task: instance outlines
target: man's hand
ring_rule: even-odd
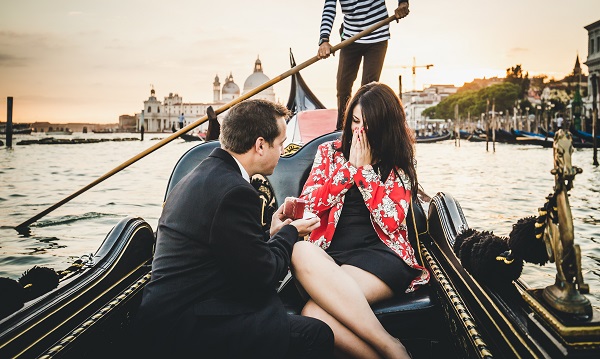
[[[319,47],[317,57],[320,59],[329,57],[331,55],[331,51],[332,47],[329,42],[323,42]]]
[[[270,231],[270,236],[274,235],[284,226],[291,223],[293,221],[290,219],[286,219],[284,215],[283,216],[283,211],[284,205],[281,205],[273,215],[272,217]]]
[[[409,3],[407,2],[403,2],[398,5],[399,6],[395,9],[395,13],[396,19],[400,19],[406,17],[409,13]]]
[[[320,226],[320,218],[314,216],[314,217],[298,219],[289,223],[297,228],[299,237],[303,237],[309,234],[315,229]]]

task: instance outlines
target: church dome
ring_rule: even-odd
[[[259,58],[255,61],[254,72],[245,80],[243,90],[244,94],[265,83],[271,79],[263,73],[262,64]],[[275,95],[274,91],[273,86],[271,86],[255,96],[255,97],[273,101],[275,100]]]
[[[226,79],[222,89],[222,94],[225,95],[227,94],[232,95],[239,95],[240,93],[240,89],[238,85],[233,82],[233,78],[231,72],[230,74]]]

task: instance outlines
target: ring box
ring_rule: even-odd
[[[294,220],[303,218],[306,202],[305,200],[293,197],[286,197],[285,199],[283,213],[286,218],[289,218]]]

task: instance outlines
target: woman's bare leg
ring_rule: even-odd
[[[392,295],[385,292],[386,287],[391,294],[390,288],[373,275],[354,267],[346,268],[342,269],[320,248],[309,242],[298,242],[294,247],[292,255],[292,269],[296,278],[317,305],[342,325],[377,351],[383,358],[409,358],[402,344],[389,334],[383,327],[372,311],[367,298],[379,300]],[[366,296],[360,285],[365,286]],[[378,280],[384,288],[376,284]],[[376,280],[369,279],[369,276],[373,276]],[[339,334],[332,327],[336,336]]]
[[[334,351],[335,357],[339,359],[353,358],[370,359],[380,359],[381,357],[375,349],[351,331],[332,316],[321,308],[311,299],[307,302],[302,311],[301,315],[312,317],[323,321],[331,328],[334,333],[334,338],[335,342]]]

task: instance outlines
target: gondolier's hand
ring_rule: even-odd
[[[319,47],[317,56],[319,59],[328,58],[331,54],[331,49],[332,47],[329,42],[323,42]]]
[[[406,17],[409,13],[409,3],[407,2],[401,2],[395,10],[396,21],[398,22],[399,19]]]

